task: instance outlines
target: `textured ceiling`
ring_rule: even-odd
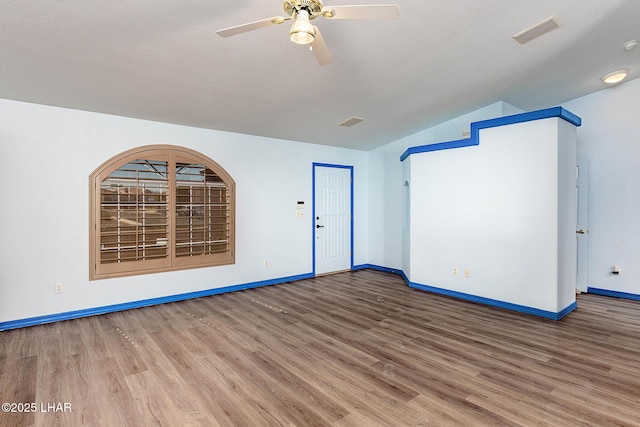
[[[309,49],[289,42],[287,23],[228,38],[217,37],[216,30],[285,13],[279,0],[216,0],[84,1],[0,0],[0,97],[10,99],[291,140],[369,150],[486,105],[502,100],[526,111],[551,106],[604,88],[599,76],[618,68],[630,68],[630,79],[640,77],[640,48],[625,52],[622,43],[640,37],[640,0],[451,0],[445,1],[399,0],[400,21],[315,20],[333,56],[333,64],[320,67]],[[555,14],[561,27],[522,46],[510,36],[539,22]],[[377,0],[324,0],[326,5],[391,3]],[[349,129],[337,124],[355,115],[365,120]]]

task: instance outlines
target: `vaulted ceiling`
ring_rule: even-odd
[[[629,80],[640,77],[640,48],[627,51],[621,46],[629,40],[640,39],[640,0],[449,0],[445,1],[397,0],[401,15],[398,21],[314,20],[333,56],[333,64],[320,67],[311,51],[290,41],[288,23],[226,38],[218,37],[216,30],[284,14],[281,0],[214,0],[84,1],[0,0],[0,97],[16,100],[290,140],[369,150],[500,100],[525,110],[547,107],[602,89],[601,76],[620,67],[630,69]],[[561,26],[525,44],[518,44],[511,36],[553,15]],[[358,0],[324,0],[325,7],[349,4],[364,5],[394,1]],[[353,115],[365,119],[352,127],[338,126]]]

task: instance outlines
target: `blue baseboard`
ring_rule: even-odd
[[[578,307],[575,301],[559,312],[553,312],[516,304],[506,302],[474,295],[431,286],[408,282],[409,287],[429,292],[456,298],[467,301],[505,309],[518,312],[537,316],[553,320],[559,320]]]
[[[402,270],[398,269],[390,268],[372,264],[360,264],[362,265],[357,265],[353,266],[352,270],[373,269],[373,270],[385,272],[394,274],[403,275],[403,274]]]
[[[13,329],[37,325],[109,313],[150,306],[160,304],[210,296],[218,294],[231,292],[272,285],[296,281],[314,277],[313,273],[303,274],[261,281],[252,282],[231,286],[187,293],[155,298],[118,304],[66,312],[11,321],[4,322],[0,322],[0,331]]]
[[[640,295],[636,294],[629,293],[609,290],[589,287],[587,289],[587,293],[589,293],[606,296],[640,301]]]
[[[4,322],[0,322],[0,331],[13,329],[109,313],[150,306],[160,304],[204,297],[225,293],[297,281],[315,277],[314,273],[303,274],[224,287],[168,296],[117,304],[34,317]],[[409,287],[433,293],[450,296],[460,299],[534,315],[555,320],[559,320],[578,307],[575,302],[556,313],[491,299],[411,282],[401,269],[390,268],[371,264],[353,265],[353,270],[371,269],[394,274],[401,275]],[[640,295],[630,294],[593,288],[588,288],[588,292],[591,293],[630,299],[640,300]]]
[[[575,301],[557,313],[520,305],[478,296],[426,285],[411,282],[404,272],[400,269],[396,269],[370,264],[362,264],[353,267],[353,270],[370,269],[401,275],[409,287],[428,292],[452,297],[463,300],[506,309],[513,311],[529,314],[553,320],[559,320],[577,308],[577,304]]]

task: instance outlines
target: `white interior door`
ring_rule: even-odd
[[[314,261],[316,274],[323,274],[351,269],[352,223],[351,219],[352,215],[352,167],[336,166],[324,166],[314,165]]]
[[[582,292],[586,292],[588,285],[588,233],[589,229],[588,225],[588,160],[583,158],[578,159],[576,187],[578,203],[578,209],[576,233],[577,243],[577,269],[576,288]]]

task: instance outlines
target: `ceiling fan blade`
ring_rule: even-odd
[[[399,7],[394,4],[390,4],[386,5],[356,5],[334,6],[327,6],[322,9],[322,14],[325,18],[332,19],[348,19],[371,20],[395,20],[399,19]]]
[[[318,28],[314,25],[315,35],[314,41],[311,44],[312,51],[314,54],[318,62],[322,66],[327,65],[332,63],[332,56]]]
[[[224,37],[228,37],[251,31],[270,26],[280,24],[291,19],[290,17],[286,18],[280,17],[274,17],[265,19],[244,24],[220,30],[216,32],[219,36]]]

